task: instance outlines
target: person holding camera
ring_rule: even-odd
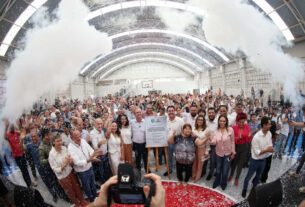
[[[176,130],[173,130],[173,134],[169,137],[168,142],[171,144],[176,144],[176,166],[178,181],[179,179],[178,185],[180,185],[183,181],[183,186],[186,186],[189,180],[192,175],[192,168],[195,157],[195,146],[199,146],[205,144],[207,141],[207,139],[200,139],[195,136],[196,135],[192,133],[192,128],[190,124],[184,124],[182,130],[182,134],[177,136],[175,136],[176,134]],[[184,180],[183,177],[183,172],[187,173],[186,174]]]
[[[145,178],[150,178],[155,184],[155,195],[151,197],[150,205],[148,206],[153,207],[165,207],[165,190],[163,186],[162,187],[161,177],[155,174],[151,173],[146,175],[145,174]],[[95,201],[91,203],[86,207],[105,207],[109,204],[107,200],[110,186],[118,183],[118,176],[113,176],[105,183],[101,186],[99,195],[95,200]],[[144,186],[143,189],[146,198],[148,198],[149,197],[150,187],[148,186]]]
[[[279,159],[282,159],[282,154],[284,153],[286,140],[288,139],[289,127],[289,122],[288,109],[286,108],[283,109],[283,113],[280,117],[279,123],[281,123],[281,126],[279,138],[276,143],[276,150],[273,157],[275,159],[276,159],[278,155]]]

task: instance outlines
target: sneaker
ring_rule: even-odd
[[[282,155],[280,153],[279,158],[281,161],[282,159]]]
[[[229,183],[232,179],[232,176],[229,176],[228,181]]]
[[[242,190],[242,197],[245,198],[246,196],[247,190]]]
[[[237,181],[236,179],[234,185],[237,186],[239,185],[238,179]]]
[[[305,193],[305,186],[299,188],[299,192],[304,193]]]
[[[168,176],[168,172],[167,171],[162,175],[167,176]],[[172,173],[170,170],[170,175]]]
[[[300,175],[295,172],[291,171],[290,173],[289,171],[289,175],[293,177],[298,178],[299,176]]]
[[[211,181],[212,175],[209,174],[206,179],[207,180],[209,181],[210,179]]]
[[[222,190],[224,191],[226,188],[226,184],[225,186],[221,186]]]

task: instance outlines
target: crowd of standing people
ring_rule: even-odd
[[[178,181],[178,185],[186,186],[189,181],[198,182],[203,176],[207,174],[206,180],[214,179],[213,188],[220,186],[222,190],[226,189],[228,183],[234,178],[234,185],[238,186],[240,181],[243,185],[242,196],[246,196],[249,182],[254,175],[252,182],[254,187],[267,181],[272,159],[282,159],[288,146],[288,153],[292,153],[296,148],[296,144],[301,137],[302,141],[301,149],[304,153],[305,145],[305,133],[303,124],[305,120],[305,107],[293,108],[290,103],[271,101],[264,103],[262,97],[256,98],[254,92],[249,98],[243,95],[229,96],[222,94],[220,89],[216,94],[210,90],[201,95],[185,94],[155,94],[125,98],[109,96],[94,99],[90,98],[83,101],[75,100],[56,99],[54,104],[49,104],[47,100],[35,104],[32,111],[25,114],[15,123],[6,122],[5,136],[10,145],[13,156],[22,173],[23,178],[27,186],[31,188],[36,186],[37,177],[36,168],[42,180],[46,185],[55,202],[60,198],[72,202],[77,206],[86,206],[87,202],[82,195],[83,190],[89,201],[93,202],[97,195],[96,183],[103,184],[113,175],[117,174],[119,164],[124,162],[132,164],[140,171],[147,166],[147,159],[145,117],[152,116],[167,116],[168,142],[168,155],[169,173],[173,173],[175,166]],[[158,159],[160,164],[165,161],[164,150],[160,149]],[[240,176],[243,169],[248,171],[245,179],[241,181]],[[28,169],[29,164],[34,179],[32,181]],[[291,173],[292,176],[297,176],[300,170]],[[302,163],[305,160],[303,152]],[[165,171],[164,176],[169,175]]]

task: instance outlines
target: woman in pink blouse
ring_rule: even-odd
[[[237,115],[236,120],[237,125],[233,126],[233,128],[235,136],[235,142],[236,154],[235,158],[232,162],[231,168],[231,172],[229,177],[228,182],[230,182],[234,174],[236,168],[237,166],[237,171],[235,181],[235,186],[238,186],[238,181],[243,165],[246,161],[248,152],[248,144],[251,140],[251,133],[249,125],[244,123],[246,122],[247,116],[246,114],[242,112]]]
[[[214,132],[214,136],[210,144],[212,145],[216,145],[216,178],[213,184],[213,188],[217,188],[220,184],[224,191],[227,185],[227,179],[230,166],[230,162],[234,159],[235,153],[235,149],[234,132],[232,128],[228,126],[228,120],[227,116],[223,115],[220,115],[218,119],[218,127],[216,131]]]

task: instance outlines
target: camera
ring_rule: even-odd
[[[118,183],[110,186],[108,196],[108,203],[111,203],[112,198],[115,203],[122,204],[147,204],[147,202],[151,203],[150,202],[151,197],[155,195],[155,184],[152,180],[148,178],[143,178],[141,181],[141,176],[137,169],[134,169],[129,163],[123,163],[118,165]],[[148,198],[145,197],[143,189],[144,186],[149,186],[150,190]]]

